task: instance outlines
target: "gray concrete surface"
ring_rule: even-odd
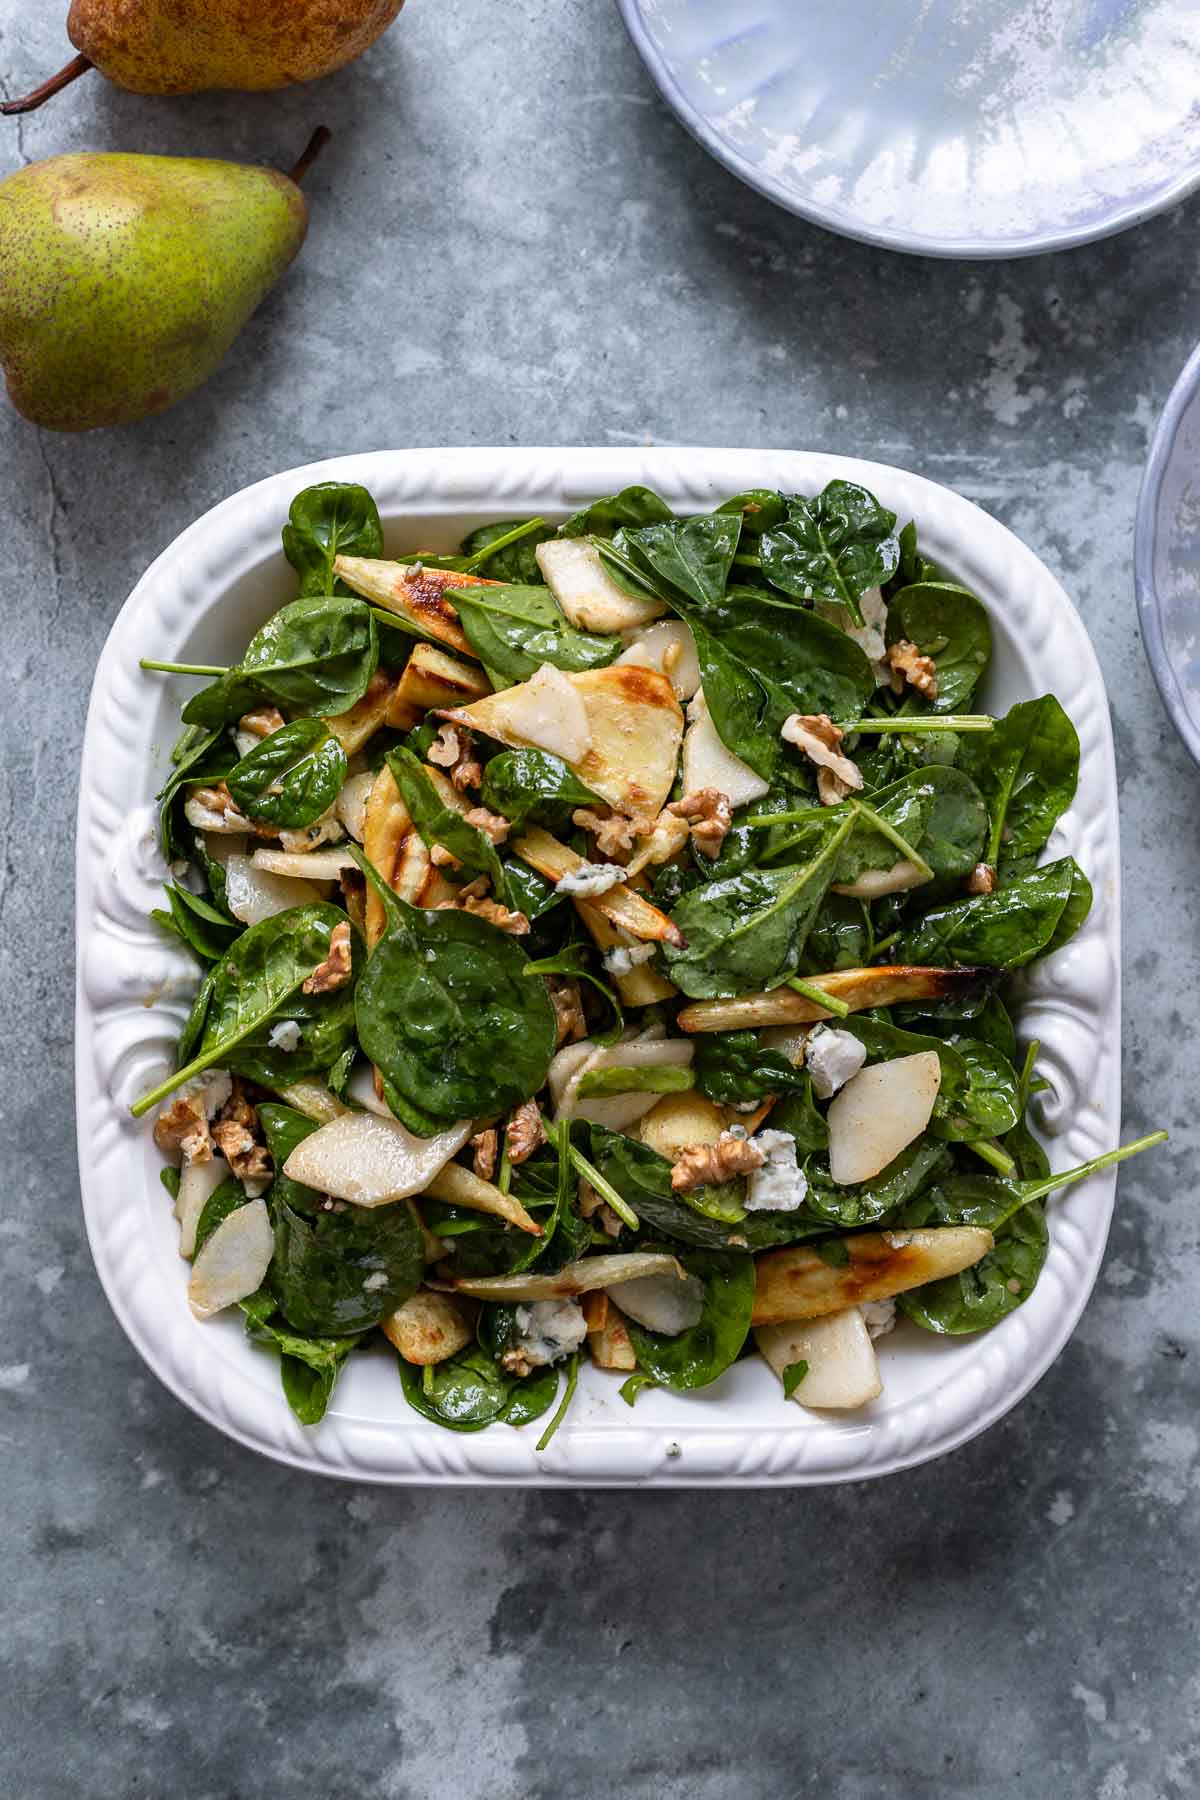
[[[1030,264],[955,266],[900,259],[827,237],[759,201],[704,157],[660,105],[604,0],[530,0],[505,14],[481,0],[417,0],[370,58],[316,89],[273,96],[144,101],[91,81],[0,137],[0,172],[71,147],[175,151],[289,163],[319,120],[338,134],[310,185],[315,217],[306,253],[205,389],[159,421],[84,439],[41,435],[0,406],[0,498],[4,511],[0,1018],[6,1182],[0,1209],[0,1439],[4,1454],[0,1792],[14,1800],[183,1795],[190,1800],[651,1796],[671,1800],[875,1799],[1174,1800],[1200,1792],[1197,1567],[1196,1085],[1197,783],[1160,710],[1139,649],[1131,589],[1131,518],[1150,429],[1200,326],[1195,204],[1107,244]],[[188,1415],[141,1366],[111,1316],[92,1271],[79,1214],[71,1110],[71,877],[75,774],[92,666],[117,607],[144,566],[198,511],[267,471],[336,451],[429,443],[648,441],[821,446],[901,462],[962,489],[1015,528],[1061,576],[1090,626],[1111,688],[1122,780],[1127,912],[1126,1129],[1173,1128],[1173,1146],[1122,1175],[1118,1221],[1099,1289],[1070,1348],[1019,1411],[950,1461],[884,1483],[814,1495],[393,1493],[323,1484],[253,1458]],[[0,84],[16,93],[62,62],[64,6],[0,0]]]

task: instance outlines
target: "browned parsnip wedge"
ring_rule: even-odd
[[[626,974],[618,974],[611,977],[625,1005],[631,1007],[646,1006],[674,996],[677,992],[676,986],[645,962],[634,965]],[[629,948],[638,942],[631,934],[622,930],[602,914],[591,901],[577,900],[575,904],[576,911],[602,955],[615,949]]]
[[[394,729],[409,729],[418,723],[427,712],[462,705],[483,697],[491,691],[491,685],[480,669],[451,656],[431,643],[418,641],[414,646],[390,702],[386,723]]]
[[[492,1214],[535,1236],[543,1236],[542,1229],[517,1199],[477,1176],[461,1164],[449,1161],[424,1187],[425,1193],[448,1204],[461,1206],[471,1210]]]
[[[594,1291],[582,1297],[582,1305],[588,1333],[588,1346],[593,1363],[603,1369],[630,1372],[637,1368],[636,1357],[625,1321],[604,1291]]]
[[[464,708],[446,710],[445,716],[513,746],[539,748],[561,756],[591,790],[622,813],[656,816],[667,802],[674,782],[683,728],[683,715],[668,677],[642,666],[614,664],[601,669],[547,676],[544,669],[530,680],[488,696]]]
[[[459,1279],[453,1283],[454,1290],[480,1299],[501,1302],[528,1303],[551,1299],[571,1298],[645,1276],[673,1273],[683,1282],[688,1278],[675,1257],[663,1253],[631,1252],[623,1254],[592,1256],[567,1265],[555,1274],[530,1273]]]
[[[993,1245],[992,1233],[980,1227],[945,1227],[860,1233],[843,1239],[850,1260],[845,1266],[832,1267],[817,1252],[802,1245],[766,1252],[756,1261],[756,1289],[752,1321],[755,1326],[815,1318],[874,1300],[887,1298],[974,1265]]]
[[[617,882],[605,892],[588,896],[588,903],[595,911],[641,940],[667,942],[681,948],[685,941],[677,926],[638,892],[623,882]],[[533,828],[514,841],[512,848],[519,857],[547,879],[557,882],[585,867],[585,859],[540,828]]]
[[[474,652],[460,625],[453,603],[445,596],[448,588],[503,585],[475,576],[424,567],[417,561],[408,564],[382,560],[340,556],[335,559],[334,570],[355,592],[381,607],[409,620],[421,631],[474,659]]]
[[[985,968],[948,968],[894,965],[836,971],[804,978],[822,987],[855,1012],[911,1000],[967,998],[994,977],[995,971]],[[765,993],[751,994],[732,999],[700,1002],[681,1011],[676,1022],[687,1032],[720,1031],[786,1024],[810,1023],[833,1016],[826,1008],[789,988],[784,987]]]
[[[391,888],[410,904],[428,907],[453,896],[454,889],[432,864],[429,849],[412,821],[386,764],[377,774],[366,805],[363,824],[363,849],[368,859]],[[366,939],[371,950],[383,934],[385,918],[382,904],[369,885],[366,892]],[[443,800],[450,787],[448,783],[437,788]]]
[[[462,1306],[452,1295],[421,1289],[392,1314],[380,1321],[380,1328],[405,1361],[417,1365],[433,1365],[448,1359],[471,1342],[475,1332]]]
[[[855,1307],[813,1319],[757,1327],[754,1332],[755,1344],[771,1368],[782,1380],[785,1370],[803,1360],[809,1367],[789,1397],[803,1406],[833,1410],[852,1410],[879,1396],[883,1389],[876,1356],[861,1310]]]
[[[325,722],[348,756],[358,752],[385,722],[394,690],[394,683],[381,669],[372,678],[367,691],[359,701],[345,713],[329,718]]]

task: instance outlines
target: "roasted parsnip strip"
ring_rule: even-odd
[[[450,1162],[424,1188],[425,1193],[448,1204],[458,1205],[471,1210],[494,1215],[535,1236],[543,1236],[542,1229],[516,1198],[502,1192],[499,1188],[477,1176],[461,1164]]]
[[[358,752],[386,721],[395,684],[383,670],[377,670],[362,698],[345,713],[326,719],[325,723],[348,756]]]
[[[678,991],[668,979],[646,963],[632,967],[628,974],[611,977],[623,1002],[630,1007],[645,1006],[673,997]],[[622,931],[600,912],[593,901],[578,900],[574,902],[578,915],[602,954],[615,948],[628,947],[632,934]]]
[[[452,1296],[422,1288],[392,1314],[380,1321],[380,1328],[405,1361],[417,1365],[433,1365],[450,1358],[472,1341],[474,1331],[461,1303]]]
[[[816,1251],[801,1245],[767,1252],[756,1261],[756,1289],[752,1323],[757,1326],[823,1316],[869,1301],[884,1299],[972,1266],[993,1246],[992,1234],[984,1228],[950,1226],[933,1228],[860,1233],[843,1239],[850,1261],[841,1267],[830,1266]]]
[[[428,642],[417,641],[392,696],[386,723],[396,729],[410,729],[431,710],[462,706],[491,692],[491,685],[478,666],[467,664]]]
[[[624,882],[618,882],[604,893],[587,896],[589,905],[603,916],[643,941],[661,941],[683,948],[685,941],[677,926],[662,912]],[[540,828],[532,828],[513,842],[513,848],[516,854],[547,879],[556,882],[584,866],[586,860]]]
[[[454,1291],[493,1301],[527,1303],[550,1299],[575,1297],[625,1281],[650,1275],[674,1273],[683,1281],[686,1273],[673,1255],[632,1251],[631,1253],[588,1257],[566,1266],[555,1274],[520,1274],[458,1279],[453,1282]]]
[[[854,1011],[892,1005],[902,1001],[966,998],[992,980],[995,971],[985,968],[951,968],[894,965],[842,970],[805,977],[807,981],[823,988]],[[724,1000],[702,1001],[679,1012],[677,1023],[686,1032],[724,1031],[772,1025],[808,1023],[833,1016],[831,1011],[789,988]]]
[[[604,1291],[593,1291],[583,1297],[582,1304],[588,1335],[588,1346],[594,1365],[604,1369],[631,1372],[637,1368],[636,1355],[623,1317]]]
[[[423,567],[419,562],[403,563],[382,560],[339,556],[335,560],[335,573],[356,592],[381,607],[409,620],[415,627],[473,659],[475,655],[460,625],[456,610],[446,596],[447,588],[500,585],[479,577]]]

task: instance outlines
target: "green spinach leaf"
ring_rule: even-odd
[[[696,1034],[692,1072],[697,1090],[716,1103],[733,1105],[792,1092],[803,1093],[809,1088],[809,1079],[802,1068],[796,1068],[782,1051],[765,1048],[754,1030]]]
[[[560,758],[537,749],[506,750],[493,757],[485,766],[481,791],[482,806],[508,819],[515,831],[529,822],[555,833],[568,825],[573,809],[601,804],[599,797],[583,784]]]
[[[995,968],[1017,968],[1066,941],[1086,915],[1091,890],[1077,865],[1068,857],[1034,870],[988,894],[935,908],[902,935],[894,951],[895,960],[944,966],[990,965]]]
[[[720,513],[735,513],[742,517],[742,537],[759,537],[764,532],[783,524],[788,516],[787,502],[782,494],[774,490],[752,489],[730,498],[714,510]]]
[[[546,662],[566,671],[592,670],[611,664],[624,647],[619,636],[602,636],[578,630],[571,625],[546,586],[512,586],[500,588],[477,587],[447,590],[458,612],[460,624],[476,654],[501,685],[519,683],[530,678]]]
[[[308,717],[294,720],[266,736],[236,764],[227,777],[229,791],[240,810],[249,817],[282,829],[300,829],[313,823],[331,808],[347,776],[347,756],[340,742],[321,719]]]
[[[664,1234],[682,1243],[702,1248],[756,1251],[797,1241],[828,1229],[803,1212],[752,1214],[739,1221],[723,1215],[729,1210],[718,1203],[714,1210],[705,1210],[705,1189],[692,1190],[688,1198],[700,1204],[687,1205],[683,1196],[675,1194],[671,1187],[672,1163],[641,1142],[593,1123],[589,1128],[592,1159],[603,1176],[628,1201],[651,1237]]]
[[[492,545],[510,536],[525,521],[504,521],[479,527],[464,539],[461,546],[463,557],[476,568],[484,568],[489,579],[526,586],[544,585],[536,554],[536,546],[557,536],[554,528],[541,524],[523,534],[520,538],[485,557],[480,556]]]
[[[241,1304],[246,1316],[246,1332],[253,1342],[280,1351],[281,1384],[290,1408],[303,1425],[316,1425],[324,1417],[337,1377],[350,1353],[362,1340],[361,1335],[341,1337],[309,1337],[291,1331],[271,1321],[275,1303],[269,1300],[264,1317],[251,1300]]]
[[[197,1223],[192,1255],[194,1260],[217,1228],[234,1212],[248,1203],[248,1197],[240,1180],[234,1174],[228,1174],[205,1202]]]
[[[960,748],[959,765],[974,778],[988,805],[990,829],[986,860],[994,866],[1036,853],[1044,846],[1054,826],[1074,797],[1078,778],[1079,744],[1074,726],[1053,694],[1014,705],[988,734],[969,735]]]
[[[888,580],[898,564],[899,546],[895,532],[896,518],[860,485],[835,479],[817,497],[787,496],[788,522],[764,532],[759,542],[763,573],[775,588],[797,600],[826,599],[845,605],[854,624],[863,624],[860,601],[865,591]]]
[[[741,514],[716,513],[668,523],[659,523],[622,531],[616,543],[640,571],[648,573],[650,585],[663,594],[680,595],[704,610],[722,600],[742,529]]]
[[[333,575],[334,559],[341,554],[375,559],[383,556],[383,534],[378,510],[370,493],[360,485],[328,482],[308,487],[294,498],[282,536],[284,554],[300,576],[300,596],[346,595],[352,591]]]
[[[661,1385],[680,1392],[708,1385],[718,1378],[738,1357],[749,1334],[755,1289],[754,1259],[744,1252],[686,1247],[674,1251],[687,1272],[704,1282],[704,1308],[697,1325],[674,1336],[664,1336],[629,1320],[628,1330],[640,1368]]]
[[[809,1190],[805,1205],[810,1215],[845,1229],[874,1225],[901,1207],[952,1168],[952,1156],[946,1146],[924,1135],[906,1147],[889,1165],[869,1182],[852,1185],[834,1185],[826,1167],[809,1165]]]
[[[521,1380],[507,1373],[477,1344],[434,1366],[426,1388],[423,1370],[398,1358],[401,1383],[408,1403],[422,1416],[449,1429],[465,1432],[480,1431],[493,1422],[506,1422],[518,1427],[544,1414],[554,1402],[560,1381],[557,1367],[540,1368]]]
[[[1015,1127],[1019,1120],[1018,1079],[1012,1064],[1000,1050],[980,1039],[960,1038],[956,1040],[958,1054],[966,1070],[966,1086],[937,1111],[929,1126],[933,1135],[947,1141],[969,1141],[1003,1135]]]
[[[174,883],[165,887],[170,911],[153,909],[150,915],[154,921],[177,937],[205,963],[217,962],[244,928],[203,898]]]
[[[610,539],[623,528],[637,528],[650,524],[672,521],[674,514],[661,498],[644,486],[631,486],[610,497],[593,502],[570,517],[559,529],[559,536],[570,538],[588,536]]]
[[[346,711],[364,696],[378,662],[378,636],[372,610],[358,598],[316,597],[297,600],[273,615],[252,639],[240,663],[191,698],[182,711],[185,722],[218,728],[238,718],[265,698],[293,712],[333,717]]]
[[[991,656],[991,628],[985,608],[971,592],[951,583],[925,581],[900,590],[889,602],[887,637],[890,644],[905,639],[934,660],[937,674],[937,696],[930,709],[937,714],[965,711]]]
[[[407,1300],[420,1286],[424,1271],[423,1237],[411,1206],[406,1201],[371,1209],[347,1206],[342,1210],[319,1210],[310,1218],[278,1199],[275,1206],[275,1249],[269,1280],[285,1319],[298,1333],[315,1336],[343,1336],[369,1329]]]

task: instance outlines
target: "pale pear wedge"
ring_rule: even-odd
[[[674,782],[684,718],[668,678],[646,667],[614,664],[602,669],[566,673],[565,680],[584,704],[588,733],[588,746],[578,758],[563,757],[591,790],[622,813],[656,816],[667,802]],[[528,693],[533,683],[526,682],[489,696],[467,707],[448,710],[444,715],[515,747],[546,747],[542,697]]]
[[[530,1303],[550,1299],[572,1298],[648,1275],[674,1274],[682,1283],[688,1279],[680,1263],[671,1255],[647,1251],[589,1257],[567,1265],[555,1274],[522,1273],[487,1277],[468,1277],[454,1280],[453,1290],[481,1299],[507,1303]]]
[[[690,628],[684,621],[667,619],[633,632],[623,631],[628,646],[617,660],[618,665],[637,664],[656,669],[667,676],[680,702],[692,699],[700,685],[701,675],[694,637]]]
[[[662,912],[626,883],[619,882],[602,894],[588,896],[588,906],[641,941],[667,942],[677,947],[684,947],[684,940],[677,926]],[[534,827],[513,842],[513,851],[544,877],[555,882],[583,867],[585,859],[540,828]]]
[[[568,1118],[577,1118],[602,1125],[613,1131],[626,1132],[655,1106],[660,1096],[646,1092],[631,1092],[608,1096],[579,1097],[578,1088],[583,1077],[604,1069],[620,1067],[634,1069],[688,1066],[695,1048],[683,1040],[663,1038],[647,1041],[626,1042],[600,1048],[580,1071],[579,1078],[569,1086],[562,1104],[555,1115],[555,1122]]]
[[[425,1186],[425,1193],[446,1203],[499,1217],[533,1236],[543,1236],[542,1229],[517,1200],[481,1178],[459,1163],[449,1162]]]
[[[289,1178],[324,1194],[367,1208],[385,1205],[431,1189],[428,1185],[447,1162],[461,1149],[474,1129],[472,1120],[463,1120],[430,1138],[418,1137],[397,1120],[366,1111],[346,1111],[299,1142],[288,1156],[283,1173]]]
[[[376,776],[366,804],[362,841],[364,853],[387,885],[394,888],[397,866],[405,839],[414,829],[407,808],[400,795],[390,771],[385,764]],[[366,894],[366,937],[369,950],[373,949],[384,931],[386,922],[383,904],[368,883]]]
[[[228,1173],[228,1163],[213,1155],[208,1162],[186,1162],[180,1173],[179,1187],[173,1211],[180,1228],[179,1255],[190,1260],[194,1252],[197,1227],[206,1202]]]
[[[688,709],[688,726],[682,745],[682,783],[685,796],[711,787],[724,794],[735,809],[767,794],[770,785],[727,747],[718,733],[701,690],[696,693]]]
[[[395,729],[411,729],[430,711],[468,704],[491,693],[491,685],[480,669],[448,654],[435,645],[421,641],[416,643],[391,698],[386,723]]]
[[[226,860],[225,902],[234,918],[249,926],[282,911],[322,900],[327,892],[306,879],[291,879],[271,873],[255,864],[250,856],[236,854]]]
[[[308,885],[312,882],[329,882],[339,880],[343,871],[357,867],[347,849],[335,848],[304,852],[293,852],[264,847],[255,850],[250,860],[251,869],[261,875],[277,877],[295,886]]]
[[[858,1233],[842,1239],[850,1260],[843,1266],[831,1266],[815,1251],[800,1244],[765,1253],[755,1261],[756,1288],[752,1322],[756,1326],[820,1317],[871,1301],[885,1299],[974,1265],[993,1247],[992,1233],[980,1227],[945,1227]]]
[[[627,974],[610,976],[624,1004],[630,1007],[646,1006],[674,996],[679,990],[656,969],[643,963],[632,968]],[[629,948],[640,941],[613,924],[590,901],[576,900],[574,904],[578,915],[602,954],[615,948]]]
[[[866,870],[850,883],[832,883],[832,891],[847,897],[870,901],[898,892],[908,891],[927,882],[930,878],[926,868],[907,858],[902,858],[886,869]]]
[[[329,718],[325,722],[348,756],[358,753],[386,721],[395,685],[384,671],[377,669],[363,697],[345,713]]]
[[[809,1320],[759,1326],[754,1331],[755,1344],[764,1358],[781,1381],[786,1370],[801,1361],[808,1364],[807,1372],[788,1397],[803,1406],[829,1410],[853,1410],[880,1396],[882,1387],[875,1351],[860,1310],[855,1307]]]
[[[598,1290],[583,1296],[581,1304],[587,1326],[589,1352],[593,1362],[599,1368],[621,1372],[633,1372],[637,1367],[637,1360],[625,1321],[604,1291]]]
[[[668,1336],[675,1336],[698,1325],[704,1309],[705,1291],[703,1281],[689,1273],[682,1282],[673,1271],[668,1273],[645,1275],[618,1283],[609,1290],[611,1298],[623,1314],[649,1330]]]
[[[376,776],[371,770],[348,776],[342,787],[334,804],[335,814],[349,835],[361,844],[364,836],[366,808]]]
[[[474,1331],[463,1307],[454,1296],[421,1288],[397,1310],[380,1321],[380,1329],[406,1362],[420,1366],[436,1365],[454,1355],[473,1340]]]
[[[974,967],[952,968],[894,965],[841,970],[805,977],[856,1012],[912,1000],[966,999],[980,992],[996,973],[991,969]],[[810,1023],[833,1016],[826,1008],[789,988],[780,988],[770,992],[751,994],[728,1000],[703,1001],[682,1010],[676,1022],[686,1032],[715,1031]]]
[[[338,555],[334,564],[335,573],[360,596],[408,621],[419,636],[428,636],[475,660],[475,654],[458,621],[457,611],[446,595],[447,588],[502,585],[479,577],[423,567],[419,562],[405,563]]]
[[[664,603],[651,599],[640,599],[625,592],[609,574],[590,538],[552,538],[534,548],[541,575],[567,619],[580,630],[601,634],[611,634],[648,624],[666,611]]]
[[[303,1080],[291,1084],[278,1090],[280,1099],[287,1105],[319,1124],[325,1124],[338,1117],[348,1110],[342,1101],[324,1084],[314,1080]]]
[[[703,1095],[693,1091],[663,1096],[641,1120],[638,1132],[641,1141],[669,1161],[675,1162],[685,1149],[698,1146],[706,1147],[715,1143],[726,1128],[726,1117],[722,1109]]]
[[[926,1129],[940,1088],[941,1066],[937,1051],[930,1050],[870,1065],[851,1077],[831,1101],[826,1116],[829,1138],[830,1175],[836,1184],[849,1185],[873,1179]]]
[[[195,1318],[204,1320],[256,1292],[266,1276],[274,1251],[274,1235],[266,1203],[261,1199],[253,1199],[229,1214],[211,1233],[193,1263],[188,1288],[189,1305]]]

